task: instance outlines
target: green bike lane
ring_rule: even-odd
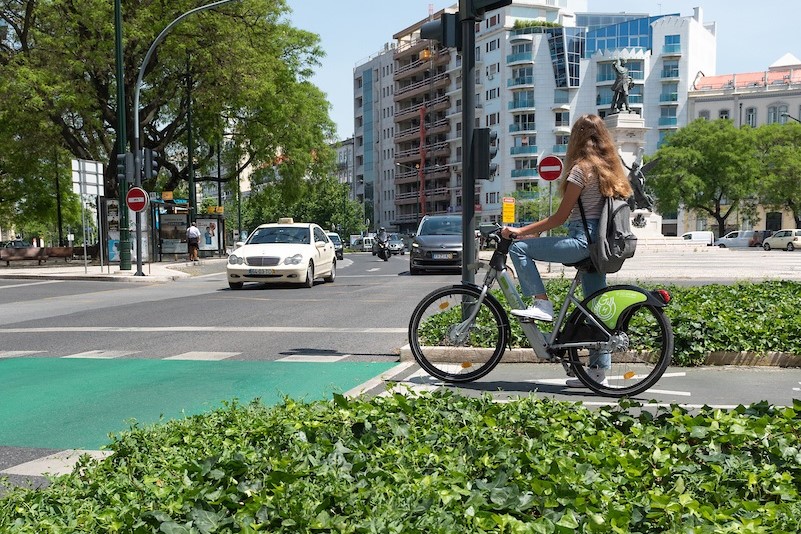
[[[328,363],[223,360],[213,361],[144,359],[88,359],[25,357],[0,360],[0,446],[55,449],[99,449],[110,442],[109,435],[129,429],[134,423],[139,427],[210,411],[233,399],[245,403],[257,398],[267,405],[279,404],[285,397],[310,401],[328,398],[335,392],[344,393],[396,366],[396,362],[356,362],[340,361]]]

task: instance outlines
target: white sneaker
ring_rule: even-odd
[[[532,303],[528,308],[511,310],[511,313],[516,316],[521,317],[544,321],[553,321],[553,305],[550,300],[542,299],[534,299]]]
[[[586,371],[590,378],[595,382],[603,386],[609,386],[605,373],[605,369],[597,368],[588,368]],[[582,388],[586,387],[578,378],[566,379],[566,386],[573,388]]]

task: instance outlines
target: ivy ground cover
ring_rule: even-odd
[[[224,532],[335,533],[723,532],[795,533],[801,530],[799,422],[801,418],[801,401],[783,409],[760,404],[729,411],[706,409],[692,414],[678,407],[653,411],[632,404],[589,410],[578,404],[531,398],[500,404],[488,398],[470,399],[449,391],[410,398],[397,394],[386,397],[350,400],[336,394],[332,400],[303,403],[287,399],[279,406],[231,404],[213,412],[148,428],[134,428],[116,437],[110,447],[115,454],[99,463],[86,459],[73,474],[61,477],[43,490],[15,490],[0,502],[0,533],[201,533]]]

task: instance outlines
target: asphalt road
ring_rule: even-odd
[[[148,398],[174,399],[173,404],[151,407],[169,415],[179,408],[194,413],[218,405],[221,394],[245,400],[283,392],[309,399],[324,397],[334,391],[380,395],[392,390],[409,394],[448,386],[433,381],[414,364],[397,361],[400,348],[405,345],[408,320],[417,302],[431,290],[460,281],[459,273],[409,277],[407,256],[396,256],[386,263],[368,254],[350,254],[339,265],[337,280],[332,285],[319,282],[311,289],[255,284],[234,292],[226,285],[223,262],[208,262],[194,269],[192,278],[166,283],[0,279],[0,380],[22,382],[44,400],[59,393],[92,405],[99,395],[145,393]],[[729,368],[671,368],[657,386],[639,399],[665,406],[674,403],[690,406],[714,405],[725,408],[765,400],[782,406],[799,397],[800,369]],[[64,431],[88,418],[98,419],[103,410],[92,412],[78,404],[56,417],[44,401],[9,407],[12,388],[0,389],[0,406],[7,405],[5,418],[24,428],[40,409],[46,425],[22,440],[23,430],[0,432],[0,469],[14,484],[43,483],[32,465],[28,471],[18,467],[70,448],[95,449],[103,445],[96,439]],[[492,394],[501,401],[522,395],[539,395],[596,405],[610,404],[615,400],[593,396],[586,391],[565,389],[562,368],[547,364],[503,364],[482,380],[458,389],[468,395]],[[705,251],[695,256],[701,271],[721,280],[711,267],[738,258],[752,259],[766,271],[762,252]],[[219,377],[230,373],[231,388],[212,393],[208,385],[190,382],[193,376]],[[774,252],[777,268],[792,271],[801,254]],[[656,269],[655,264],[671,265],[658,255],[638,254],[637,260]],[[689,260],[683,257],[681,282],[697,283],[704,278],[687,278]],[[286,362],[302,363],[289,373],[275,371]],[[62,383],[65,376],[90,377],[89,382]],[[94,433],[120,430],[118,426],[96,427]],[[749,262],[735,260],[738,272]],[[146,404],[135,400],[120,405]],[[279,402],[280,394],[267,400]]]

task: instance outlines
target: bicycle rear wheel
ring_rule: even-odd
[[[648,390],[662,377],[672,358],[674,343],[672,328],[669,321],[661,307],[645,303],[630,307],[624,311],[614,332],[620,336],[621,345],[611,353],[611,368],[605,370],[605,381],[600,382],[592,367],[595,362],[588,349],[569,348],[570,362],[577,378],[590,389],[599,394],[616,397],[633,396]],[[573,315],[586,326],[584,332],[598,329],[587,324],[585,316]]]
[[[459,285],[437,289],[429,294],[418,304],[411,317],[409,327],[409,340],[411,352],[419,365],[431,375],[444,381],[457,383],[473,381],[486,375],[499,363],[508,341],[509,325],[506,314],[499,302],[488,293],[479,304],[480,289],[474,286]],[[474,320],[470,320],[472,313],[476,312]]]

